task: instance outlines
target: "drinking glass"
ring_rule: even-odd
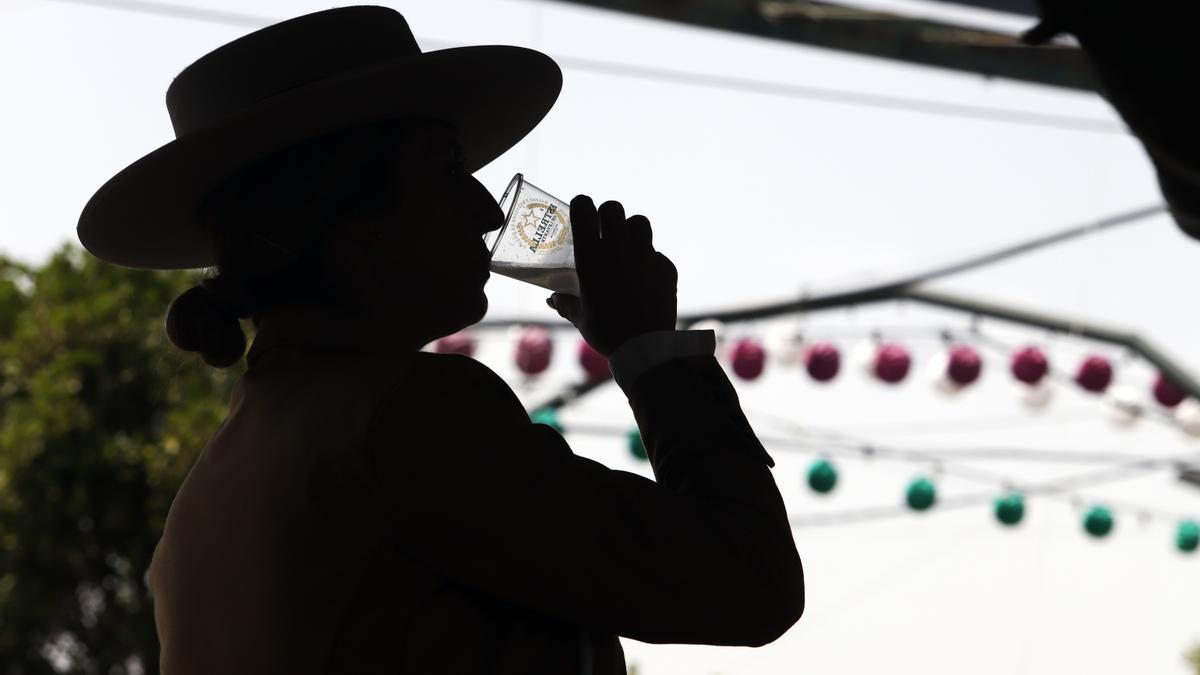
[[[506,215],[503,227],[484,235],[484,240],[491,253],[490,271],[557,292],[579,295],[579,284],[576,272],[568,204],[563,202],[525,180],[523,174],[517,173],[510,182],[499,202]]]

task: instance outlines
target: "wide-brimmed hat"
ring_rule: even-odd
[[[215,262],[197,213],[203,198],[215,187],[242,168],[277,151],[323,134],[381,120],[420,117],[444,120],[456,129],[468,172],[482,168],[526,136],[545,116],[561,92],[562,72],[552,59],[537,51],[514,46],[485,45],[421,52],[404,17],[393,9],[378,6],[354,6],[321,11],[274,24],[227,43],[187,66],[168,86],[166,101],[176,138],[126,167],[101,186],[84,207],[76,230],[81,244],[92,254],[113,264],[142,269],[184,269],[214,266]]]

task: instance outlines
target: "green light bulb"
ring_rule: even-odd
[[[909,508],[918,511],[923,511],[932,507],[936,501],[936,487],[928,478],[920,477],[911,482],[908,486],[906,492],[906,501]]]
[[[563,434],[565,430],[558,418],[556,411],[552,408],[543,408],[532,413],[530,417],[531,421],[549,426],[553,428],[561,434]]]
[[[1186,520],[1179,523],[1176,535],[1176,546],[1181,552],[1190,553],[1196,551],[1200,541],[1200,526],[1194,521],[1190,520]]]
[[[998,521],[1007,526],[1013,526],[1019,523],[1023,518],[1025,509],[1023,495],[1013,492],[996,498],[994,512]]]
[[[1094,506],[1086,514],[1084,520],[1084,527],[1087,533],[1096,538],[1102,538],[1108,535],[1111,531],[1114,525],[1114,519],[1112,513],[1108,508],[1101,506]]]
[[[824,494],[831,492],[836,486],[838,478],[838,474],[836,469],[832,463],[824,459],[820,459],[813,462],[810,466],[807,475],[807,481],[810,488],[817,493]]]

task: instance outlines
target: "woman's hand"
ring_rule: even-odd
[[[580,296],[555,292],[546,302],[563,317],[575,325],[587,342],[606,358],[629,339],[650,331],[675,329],[677,320],[677,270],[669,258],[653,249],[651,224],[646,217],[639,215],[626,218],[621,203],[607,200],[597,211],[588,195],[578,195],[570,203],[570,213],[576,268],[579,279]]]

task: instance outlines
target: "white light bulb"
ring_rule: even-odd
[[[1181,430],[1188,435],[1195,437],[1200,436],[1200,402],[1190,398],[1181,402],[1173,411],[1173,415]]]
[[[1038,412],[1045,409],[1049,404],[1053,398],[1054,390],[1047,380],[1043,379],[1034,385],[1018,384],[1021,390],[1021,401],[1026,407],[1032,411]]]
[[[948,377],[948,364],[949,358],[947,353],[943,351],[938,351],[928,360],[925,366],[925,375],[938,393],[950,397],[960,392],[962,388]]]
[[[874,365],[878,347],[875,341],[870,339],[859,342],[853,349],[850,359],[854,366],[860,369],[869,377],[874,377]]]
[[[798,323],[792,320],[786,320],[771,324],[764,333],[763,344],[769,358],[783,364],[792,364],[798,361],[801,343],[801,335]]]
[[[1129,427],[1135,424],[1141,417],[1144,412],[1144,408],[1140,400],[1140,393],[1127,386],[1111,386],[1105,394],[1105,401],[1108,419],[1115,425],[1119,427]]]

